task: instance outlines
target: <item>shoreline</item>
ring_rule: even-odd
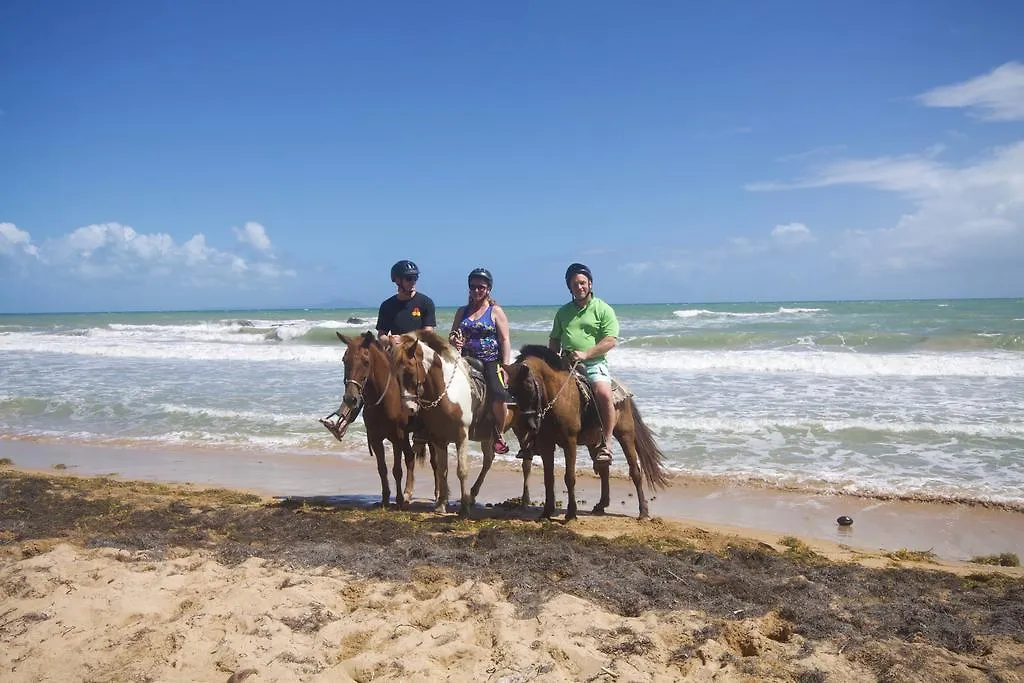
[[[656,492],[646,491],[652,516],[694,525],[710,525],[725,532],[772,541],[782,536],[793,536],[869,552],[906,550],[929,551],[942,560],[966,561],[976,556],[1008,553],[1024,554],[1024,512],[982,505],[948,502],[891,500],[676,478],[670,488]],[[351,451],[320,456],[211,449],[121,447],[0,439],[0,458],[8,458],[16,469],[52,472],[59,463],[70,473],[86,476],[111,475],[122,478],[247,490],[273,497],[320,497],[343,496],[368,506],[380,500],[380,481],[370,455]],[[494,506],[522,495],[522,471],[502,461],[495,461],[478,498],[477,507]],[[630,480],[612,477],[609,516],[635,516],[638,510]],[[577,468],[577,494],[583,519],[599,495],[599,482],[589,469]],[[414,501],[425,502],[433,495],[432,477],[428,468],[417,467]],[[535,458],[529,489],[534,503],[544,497],[540,460]],[[453,502],[458,499],[458,478],[450,471],[449,482]],[[834,520],[842,514],[855,519],[852,527],[839,527]],[[560,471],[556,473],[556,500],[565,500]],[[535,508],[515,513],[523,519],[536,519],[540,509]],[[480,467],[471,467],[471,484]]]

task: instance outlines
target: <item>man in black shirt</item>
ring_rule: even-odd
[[[415,290],[419,276],[419,269],[411,260],[400,260],[391,267],[391,278],[397,287],[397,293],[380,304],[376,326],[379,338],[385,343],[392,343],[398,335],[417,330],[432,330],[436,327],[435,306],[433,301],[427,296]]]

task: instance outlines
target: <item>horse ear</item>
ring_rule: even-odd
[[[515,383],[519,382],[524,371],[528,373],[528,368],[518,362],[504,366],[507,377],[508,386],[511,387]]]
[[[340,332],[336,331],[336,334],[341,341],[343,343],[347,345],[349,344],[349,340],[343,335]]]

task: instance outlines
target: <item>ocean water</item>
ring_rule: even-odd
[[[621,343],[609,356],[613,374],[632,390],[644,420],[651,427],[672,471],[681,474],[854,494],[983,501],[1024,508],[1024,299],[1006,300],[894,301],[615,305],[621,324]],[[254,454],[329,453],[365,460],[365,434],[357,421],[340,445],[316,420],[337,408],[343,388],[340,344],[334,331],[355,334],[372,328],[376,309],[225,311],[0,316],[0,438],[155,447],[250,449]],[[555,306],[507,307],[513,346],[546,342]],[[438,309],[439,322],[446,330],[455,309]]]

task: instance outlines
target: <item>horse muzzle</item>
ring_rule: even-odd
[[[412,394],[407,394],[403,392],[402,399],[402,407],[407,416],[415,416],[419,411],[420,403],[417,397]]]
[[[346,398],[341,405],[339,409],[324,418],[319,419],[319,422],[340,442],[343,438],[348,428],[358,415],[362,406],[360,401],[350,401]],[[330,419],[334,417],[338,417],[334,422]]]

